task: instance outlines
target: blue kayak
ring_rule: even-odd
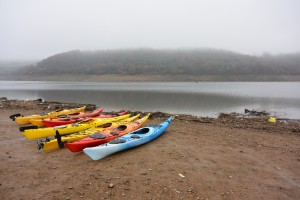
[[[169,126],[171,121],[172,121],[172,117],[169,118],[169,119],[159,125],[153,126],[144,127],[120,137],[113,140],[108,143],[94,147],[88,148],[83,149],[83,152],[89,156],[90,158],[94,160],[98,160],[108,156],[117,152],[121,151],[141,145],[151,141],[155,139],[161,135]]]

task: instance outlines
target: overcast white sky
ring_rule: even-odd
[[[152,48],[213,48],[229,50],[245,54],[260,54],[266,52],[274,54],[283,53],[300,52],[300,0],[294,0],[0,0],[0,60],[23,59],[42,59],[57,53],[76,49],[83,50],[90,50],[147,47]]]

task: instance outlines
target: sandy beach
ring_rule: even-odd
[[[37,101],[20,101],[1,98],[0,103],[0,193],[1,199],[106,199],[252,199],[300,199],[300,121],[284,119],[273,123],[268,123],[268,116],[259,116],[253,117],[230,114],[223,114],[216,118],[199,117],[183,115],[173,115],[175,118],[168,129],[162,136],[148,144],[110,156],[98,161],[93,161],[83,153],[72,153],[67,148],[50,151],[38,151],[36,141],[25,139],[19,130],[19,126],[8,117],[13,114],[18,113],[25,115],[44,112],[63,105],[59,102],[54,103]],[[167,119],[170,115],[165,113],[154,113],[145,126],[158,124]],[[64,108],[77,106],[64,104]]]

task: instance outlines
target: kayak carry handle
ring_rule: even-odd
[[[27,126],[19,127],[19,130],[22,132],[29,129],[38,129],[38,126],[31,125],[33,126]]]
[[[20,113],[15,113],[17,114],[10,115],[9,118],[13,120],[14,122],[16,118],[22,116]]]

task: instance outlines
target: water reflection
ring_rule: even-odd
[[[59,83],[47,82],[3,82],[0,86],[0,96],[4,96],[14,99],[34,99],[41,98],[48,101],[61,101],[68,102],[89,103],[104,107],[106,111],[114,110],[128,109],[138,111],[160,111],[175,114],[191,114],[201,116],[210,116],[215,117],[221,112],[243,112],[245,108],[252,109],[263,109],[278,114],[283,117],[296,118],[300,118],[300,95],[297,91],[300,87],[299,83],[198,83],[118,83],[78,83],[63,82]]]

